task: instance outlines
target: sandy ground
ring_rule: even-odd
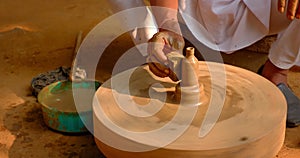
[[[37,103],[36,98],[31,95],[30,86],[30,82],[33,77],[40,73],[55,69],[60,66],[70,66],[72,58],[75,40],[77,34],[81,29],[85,35],[99,22],[111,14],[109,7],[104,0],[72,0],[50,1],[27,0],[26,2],[19,0],[1,0],[0,11],[0,77],[1,77],[0,88],[0,157],[22,158],[59,157],[103,157],[101,153],[97,148],[93,140],[93,136],[89,134],[79,135],[66,135],[50,130],[44,124],[39,103]],[[121,55],[122,51],[131,47],[132,43],[130,43],[127,35],[123,35],[114,42],[107,51],[105,58],[99,65],[102,69],[98,71],[97,75],[99,80],[104,81],[110,77],[112,67],[117,58]],[[265,54],[242,51],[233,55],[224,55],[225,62],[236,65],[255,71],[267,59]],[[299,128],[287,129],[285,143],[282,149],[277,156],[280,158],[296,158],[300,157],[300,126]],[[289,82],[293,90],[300,96],[300,88],[299,81],[300,75],[299,70],[294,70],[290,75]]]

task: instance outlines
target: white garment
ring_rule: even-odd
[[[226,52],[230,52],[235,51],[250,45],[268,34],[271,3],[266,3],[270,0],[221,0],[180,0],[180,11],[182,15],[183,13],[183,18],[188,26],[195,25],[188,19],[186,15],[190,15],[192,17],[197,21],[194,22],[199,22],[212,37],[213,41],[218,47],[219,51]],[[203,35],[198,33],[203,31],[196,30],[197,28],[189,29],[197,39],[201,40],[201,37],[197,38],[197,36],[201,36]],[[261,8],[255,8],[255,5]],[[199,41],[204,43],[206,41]],[[261,3],[262,5],[257,5]]]
[[[278,11],[271,10],[277,8],[277,1],[275,0],[179,0],[179,10],[186,24],[194,36],[202,43],[213,49],[225,52],[232,52],[248,46],[261,39],[270,33],[270,26],[273,22],[269,19]],[[299,20],[294,20],[286,29],[285,31],[280,33],[278,41],[273,44],[269,56],[272,63],[281,68],[287,69],[295,65],[300,65],[300,24]],[[139,43],[143,42],[147,42],[150,37],[152,37],[154,33],[153,28],[150,32],[145,29],[133,35],[133,40],[140,39]],[[140,6],[140,0],[138,5],[136,0],[129,0],[124,1],[119,1],[118,5],[122,7],[123,6],[128,8],[129,6],[133,7]],[[149,18],[145,19],[145,23],[153,23],[153,19]],[[274,20],[285,18],[285,16],[280,16],[276,14]],[[142,39],[138,37],[147,37],[148,39]]]

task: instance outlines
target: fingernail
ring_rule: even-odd
[[[169,69],[165,69],[164,71],[167,75],[168,74],[170,73]]]
[[[294,16],[290,15],[288,15],[288,19],[293,20],[294,18]]]
[[[280,7],[279,10],[279,12],[284,13],[284,7]]]

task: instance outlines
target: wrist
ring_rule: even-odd
[[[169,30],[175,32],[180,32],[180,29],[177,16],[178,14],[178,13],[177,9],[170,8],[166,7],[158,6],[152,6],[151,8],[153,15],[154,15],[157,26],[159,29],[160,30]]]
[[[171,19],[171,20],[168,19],[164,21],[163,22],[161,25],[160,27],[159,25],[159,31],[161,32],[166,31],[170,31],[180,35],[182,35],[179,22],[176,20]]]

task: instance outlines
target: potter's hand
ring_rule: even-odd
[[[148,60],[149,67],[152,72],[156,75],[160,77],[169,77],[174,81],[178,81],[178,79],[176,75],[170,68],[172,67],[166,56],[168,53],[175,52],[182,54],[182,52],[184,45],[184,40],[182,36],[173,32],[165,30],[162,31],[157,33],[149,40],[148,50],[149,56],[147,60]]]
[[[284,13],[286,8],[287,12],[287,18],[291,20],[292,20],[296,17],[298,19],[300,19],[300,5],[299,7],[300,0],[278,0],[278,10],[279,12]],[[287,8],[286,6],[287,4]]]

